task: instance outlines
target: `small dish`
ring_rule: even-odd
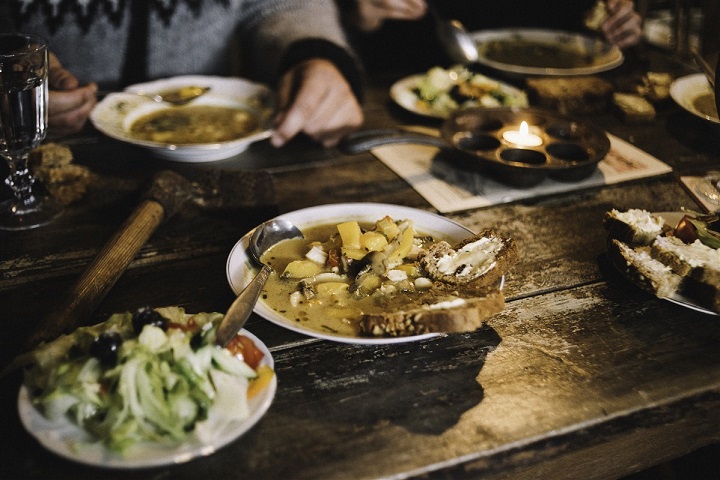
[[[428,117],[440,119],[447,119],[454,110],[442,108],[426,107],[419,101],[419,98],[415,91],[420,83],[426,78],[426,74],[416,74],[400,79],[391,86],[390,95],[394,102],[406,110],[410,112]],[[513,105],[511,106],[528,107],[527,97],[524,91],[503,82],[498,81],[494,79],[487,79],[498,84],[498,90],[510,100],[506,106]],[[477,104],[471,106],[483,106]]]
[[[478,62],[484,65],[509,74],[557,76],[588,75],[610,70],[617,67],[623,63],[624,57],[620,49],[601,40],[574,33],[560,31],[536,29],[502,29],[476,32],[470,34],[478,46],[479,57]],[[578,60],[577,65],[569,61],[575,56]],[[501,53],[495,50],[502,49]]]
[[[373,222],[388,215],[395,219],[412,219],[417,229],[427,234],[447,239],[451,241],[459,241],[473,234],[470,230],[459,224],[439,215],[408,207],[388,204],[370,203],[347,203],[312,207],[284,214],[277,217],[290,221],[301,229],[315,225],[352,220],[363,222]],[[281,315],[260,299],[254,309],[255,313],[277,325],[295,332],[317,338],[351,344],[383,344],[412,342],[440,335],[435,333],[402,337],[365,337],[347,336],[322,332],[308,328]],[[231,288],[237,294],[241,292],[258,270],[251,265],[246,252],[252,230],[242,237],[231,250],[226,265],[226,275]]]
[[[274,398],[277,387],[277,379],[274,375],[269,385],[248,401],[250,412],[249,416],[243,420],[226,423],[222,428],[213,430],[209,439],[200,440],[195,434],[189,437],[182,443],[170,446],[157,444],[139,446],[122,455],[113,452],[96,442],[79,448],[73,444],[90,440],[89,434],[80,427],[67,420],[52,422],[43,416],[32,404],[26,386],[21,387],[18,398],[18,409],[21,422],[27,431],[44,447],[58,455],[77,462],[93,466],[126,469],[142,468],[183,463],[198,457],[209,455],[241,436],[257,423],[269,408]],[[249,337],[264,354],[261,365],[266,365],[274,369],[274,360],[268,348],[253,334],[245,330],[241,330],[242,335]]]
[[[90,120],[99,131],[111,138],[147,149],[157,157],[172,161],[192,163],[209,162],[225,159],[236,155],[247,149],[253,143],[271,136],[274,110],[274,96],[270,89],[263,85],[239,78],[214,77],[210,76],[179,76],[130,86],[124,92],[112,93],[99,102],[90,115]],[[137,94],[139,92],[160,92],[189,85],[204,87],[210,87],[210,91],[189,104],[196,106],[205,105],[237,108],[249,111],[257,118],[260,127],[250,135],[224,142],[199,144],[173,144],[142,140],[132,137],[129,133],[129,129],[133,122],[144,115],[168,108],[179,108],[160,103]]]
[[[690,113],[702,119],[714,124],[720,124],[720,120],[714,108],[714,93],[707,79],[703,73],[685,76],[677,79],[672,83],[670,90],[670,94],[674,101],[681,107]],[[698,101],[709,98],[709,105],[707,108],[703,108],[703,104],[698,104]]]

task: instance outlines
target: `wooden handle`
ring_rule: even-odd
[[[32,348],[42,341],[52,339],[60,334],[78,327],[95,309],[126,269],[136,254],[167,215],[176,210],[187,197],[186,193],[189,189],[189,183],[178,175],[171,172],[161,172],[156,178],[149,193],[150,197],[142,202],[98,254],[66,297],[64,303],[53,313],[40,322],[28,341],[27,347]],[[176,176],[185,181],[181,183],[179,189]]]

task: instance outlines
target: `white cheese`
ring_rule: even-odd
[[[445,301],[434,304],[424,306],[425,309],[432,310],[449,309],[458,307],[462,306],[466,304],[466,300],[462,298],[455,298],[457,299],[449,300]]]
[[[460,278],[465,277],[475,278],[484,274],[495,266],[496,262],[496,256],[504,244],[501,239],[496,237],[485,237],[468,244],[453,253],[445,255],[437,261],[437,269],[444,275],[452,275]]]
[[[645,210],[637,209],[630,209],[624,212],[613,209],[611,215],[621,221],[636,228],[641,231],[659,234],[661,231],[665,221],[661,216],[654,216]]]

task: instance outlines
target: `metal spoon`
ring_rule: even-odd
[[[165,91],[161,93],[155,93],[143,91],[133,92],[139,95],[148,98],[159,103],[163,102],[178,106],[186,104],[207,93],[211,87],[187,86],[171,90]]]
[[[224,348],[243,326],[249,317],[266,282],[272,270],[260,260],[264,252],[274,245],[284,240],[304,237],[301,231],[289,221],[280,219],[273,219],[257,227],[251,236],[248,248],[249,258],[261,267],[260,271],[240,293],[229,308],[217,330],[216,337],[216,344]]]
[[[451,60],[462,64],[476,62],[479,57],[476,44],[469,35],[461,22],[453,19],[449,20],[441,17],[433,5],[429,2],[428,7],[435,21],[437,35]]]

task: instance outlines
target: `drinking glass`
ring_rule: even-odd
[[[5,182],[13,191],[13,198],[0,203],[0,230],[24,230],[34,228],[48,223],[62,212],[62,205],[53,198],[36,194],[33,190],[34,178],[29,170],[28,157],[31,150],[40,144],[46,135],[48,112],[48,59],[47,40],[37,36],[24,34],[0,34],[0,156],[4,157],[9,167],[9,175]]]

